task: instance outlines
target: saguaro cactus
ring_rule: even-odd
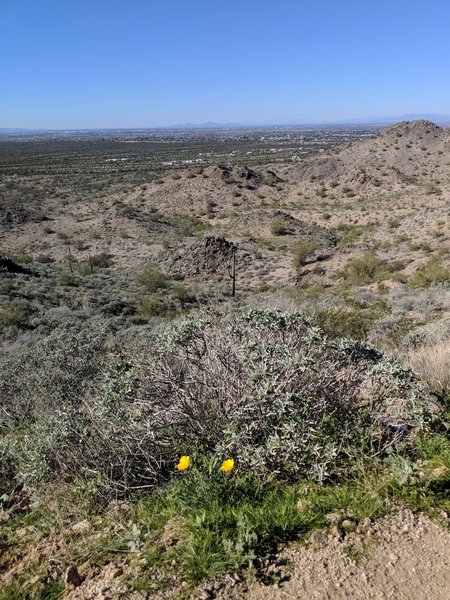
[[[234,299],[236,292],[236,249],[237,248],[233,247],[232,254],[232,265],[228,267],[228,273],[230,277],[232,280],[232,296]]]

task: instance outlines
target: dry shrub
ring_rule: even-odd
[[[180,455],[185,454],[216,461],[233,456],[241,472],[250,472],[263,478],[277,476],[284,479],[312,477],[318,480],[340,477],[353,468],[355,457],[363,453],[370,456],[380,455],[401,441],[407,441],[428,416],[428,400],[410,371],[404,369],[392,358],[366,345],[346,340],[331,341],[299,313],[257,310],[238,317],[232,323],[222,322],[215,316],[182,321],[171,328],[139,356],[135,353],[116,355],[98,377],[98,386],[76,399],[63,401],[44,419],[37,419],[25,437],[16,444],[15,452],[22,474],[31,486],[55,477],[70,480],[82,475],[102,480],[109,493],[122,494],[141,488],[154,488],[169,478]]]
[[[406,357],[406,362],[410,368],[414,370],[430,389],[443,395],[450,392],[450,338],[431,345],[422,346],[409,351]]]

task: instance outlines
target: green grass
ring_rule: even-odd
[[[158,585],[168,581],[175,565],[176,577],[194,586],[199,582],[226,571],[240,571],[252,576],[259,576],[259,565],[287,542],[305,540],[316,528],[328,527],[327,513],[338,513],[342,519],[350,519],[356,524],[366,518],[376,519],[401,506],[433,515],[438,509],[450,510],[448,491],[450,477],[446,472],[434,477],[433,472],[437,467],[450,467],[450,441],[442,434],[423,434],[417,440],[417,455],[421,460],[422,479],[413,475],[420,469],[401,455],[393,455],[388,461],[367,463],[355,461],[354,478],[338,484],[323,486],[309,482],[283,483],[273,481],[263,485],[251,476],[241,476],[237,473],[224,477],[198,477],[193,473],[186,472],[161,495],[139,501],[134,517],[144,532],[144,550],[147,557],[147,570],[133,583],[137,589],[148,589],[155,581],[155,573],[159,574]],[[155,544],[159,533],[172,519],[176,519],[179,527],[178,544],[166,546]]]
[[[13,583],[5,586],[0,590],[0,600],[57,600],[64,595],[65,586],[61,578],[56,575],[55,579],[44,577],[32,586],[30,586],[23,576],[15,579]]]
[[[58,516],[49,509],[34,509],[6,523],[1,545],[6,555],[29,546],[15,536],[15,530],[26,525],[35,525],[39,540],[59,528],[67,543],[63,556],[58,556],[59,572],[50,570],[46,561],[38,559],[12,583],[1,590],[0,600],[33,599],[58,599],[63,593],[62,571],[70,564],[103,564],[120,555],[134,566],[133,575],[126,574],[127,584],[138,590],[149,592],[164,589],[182,581],[186,582],[186,593],[192,592],[199,583],[225,572],[239,572],[246,578],[266,577],[262,564],[286,543],[305,541],[315,529],[330,526],[326,515],[334,513],[356,525],[366,517],[377,519],[403,506],[435,516],[440,510],[449,510],[450,468],[450,442],[445,431],[444,421],[434,431],[421,434],[416,440],[414,460],[400,453],[394,453],[385,461],[355,459],[352,476],[340,482],[322,485],[308,481],[262,481],[251,474],[241,474],[238,468],[230,474],[219,473],[214,466],[195,466],[175,477],[166,487],[151,495],[132,500],[124,513],[111,512],[93,501],[85,506],[82,513],[74,514],[72,502],[66,501]],[[67,535],[68,523],[87,517],[92,525],[88,534]]]

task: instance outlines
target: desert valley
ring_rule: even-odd
[[[385,126],[281,127],[55,132],[2,132],[0,136],[0,457],[0,599],[32,598],[318,598],[448,598],[450,445],[448,441],[450,380],[450,129],[422,119]],[[425,570],[436,584],[424,585]]]

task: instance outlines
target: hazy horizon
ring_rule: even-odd
[[[297,127],[301,128],[318,127],[343,127],[347,126],[356,127],[371,127],[386,126],[404,120],[426,119],[441,125],[450,126],[450,115],[418,114],[420,115],[409,115],[370,117],[358,119],[349,119],[345,121],[331,121],[317,122],[313,121],[295,122],[274,119],[266,122],[248,122],[222,123],[215,121],[200,123],[178,123],[159,125],[139,125],[124,127],[82,127],[76,128],[66,127],[62,128],[26,127],[0,127],[0,131],[60,132],[71,131],[75,132],[90,131],[140,131],[166,129],[178,130],[185,129],[219,129],[224,128],[236,129],[269,128]]]
[[[188,4],[175,0],[167,7],[142,0],[131,0],[126,6],[116,0],[69,3],[46,0],[41,2],[0,0],[0,18],[4,26],[0,43],[1,56],[7,57],[1,68],[0,127],[6,129],[116,129],[172,127],[189,123],[254,123],[317,124],[368,119],[371,115],[450,114],[450,78],[445,76],[450,48],[447,25],[450,19],[450,4],[443,0],[420,1],[372,2],[319,0],[310,6],[291,0],[276,4],[266,1],[231,2],[221,7],[202,0]]]

